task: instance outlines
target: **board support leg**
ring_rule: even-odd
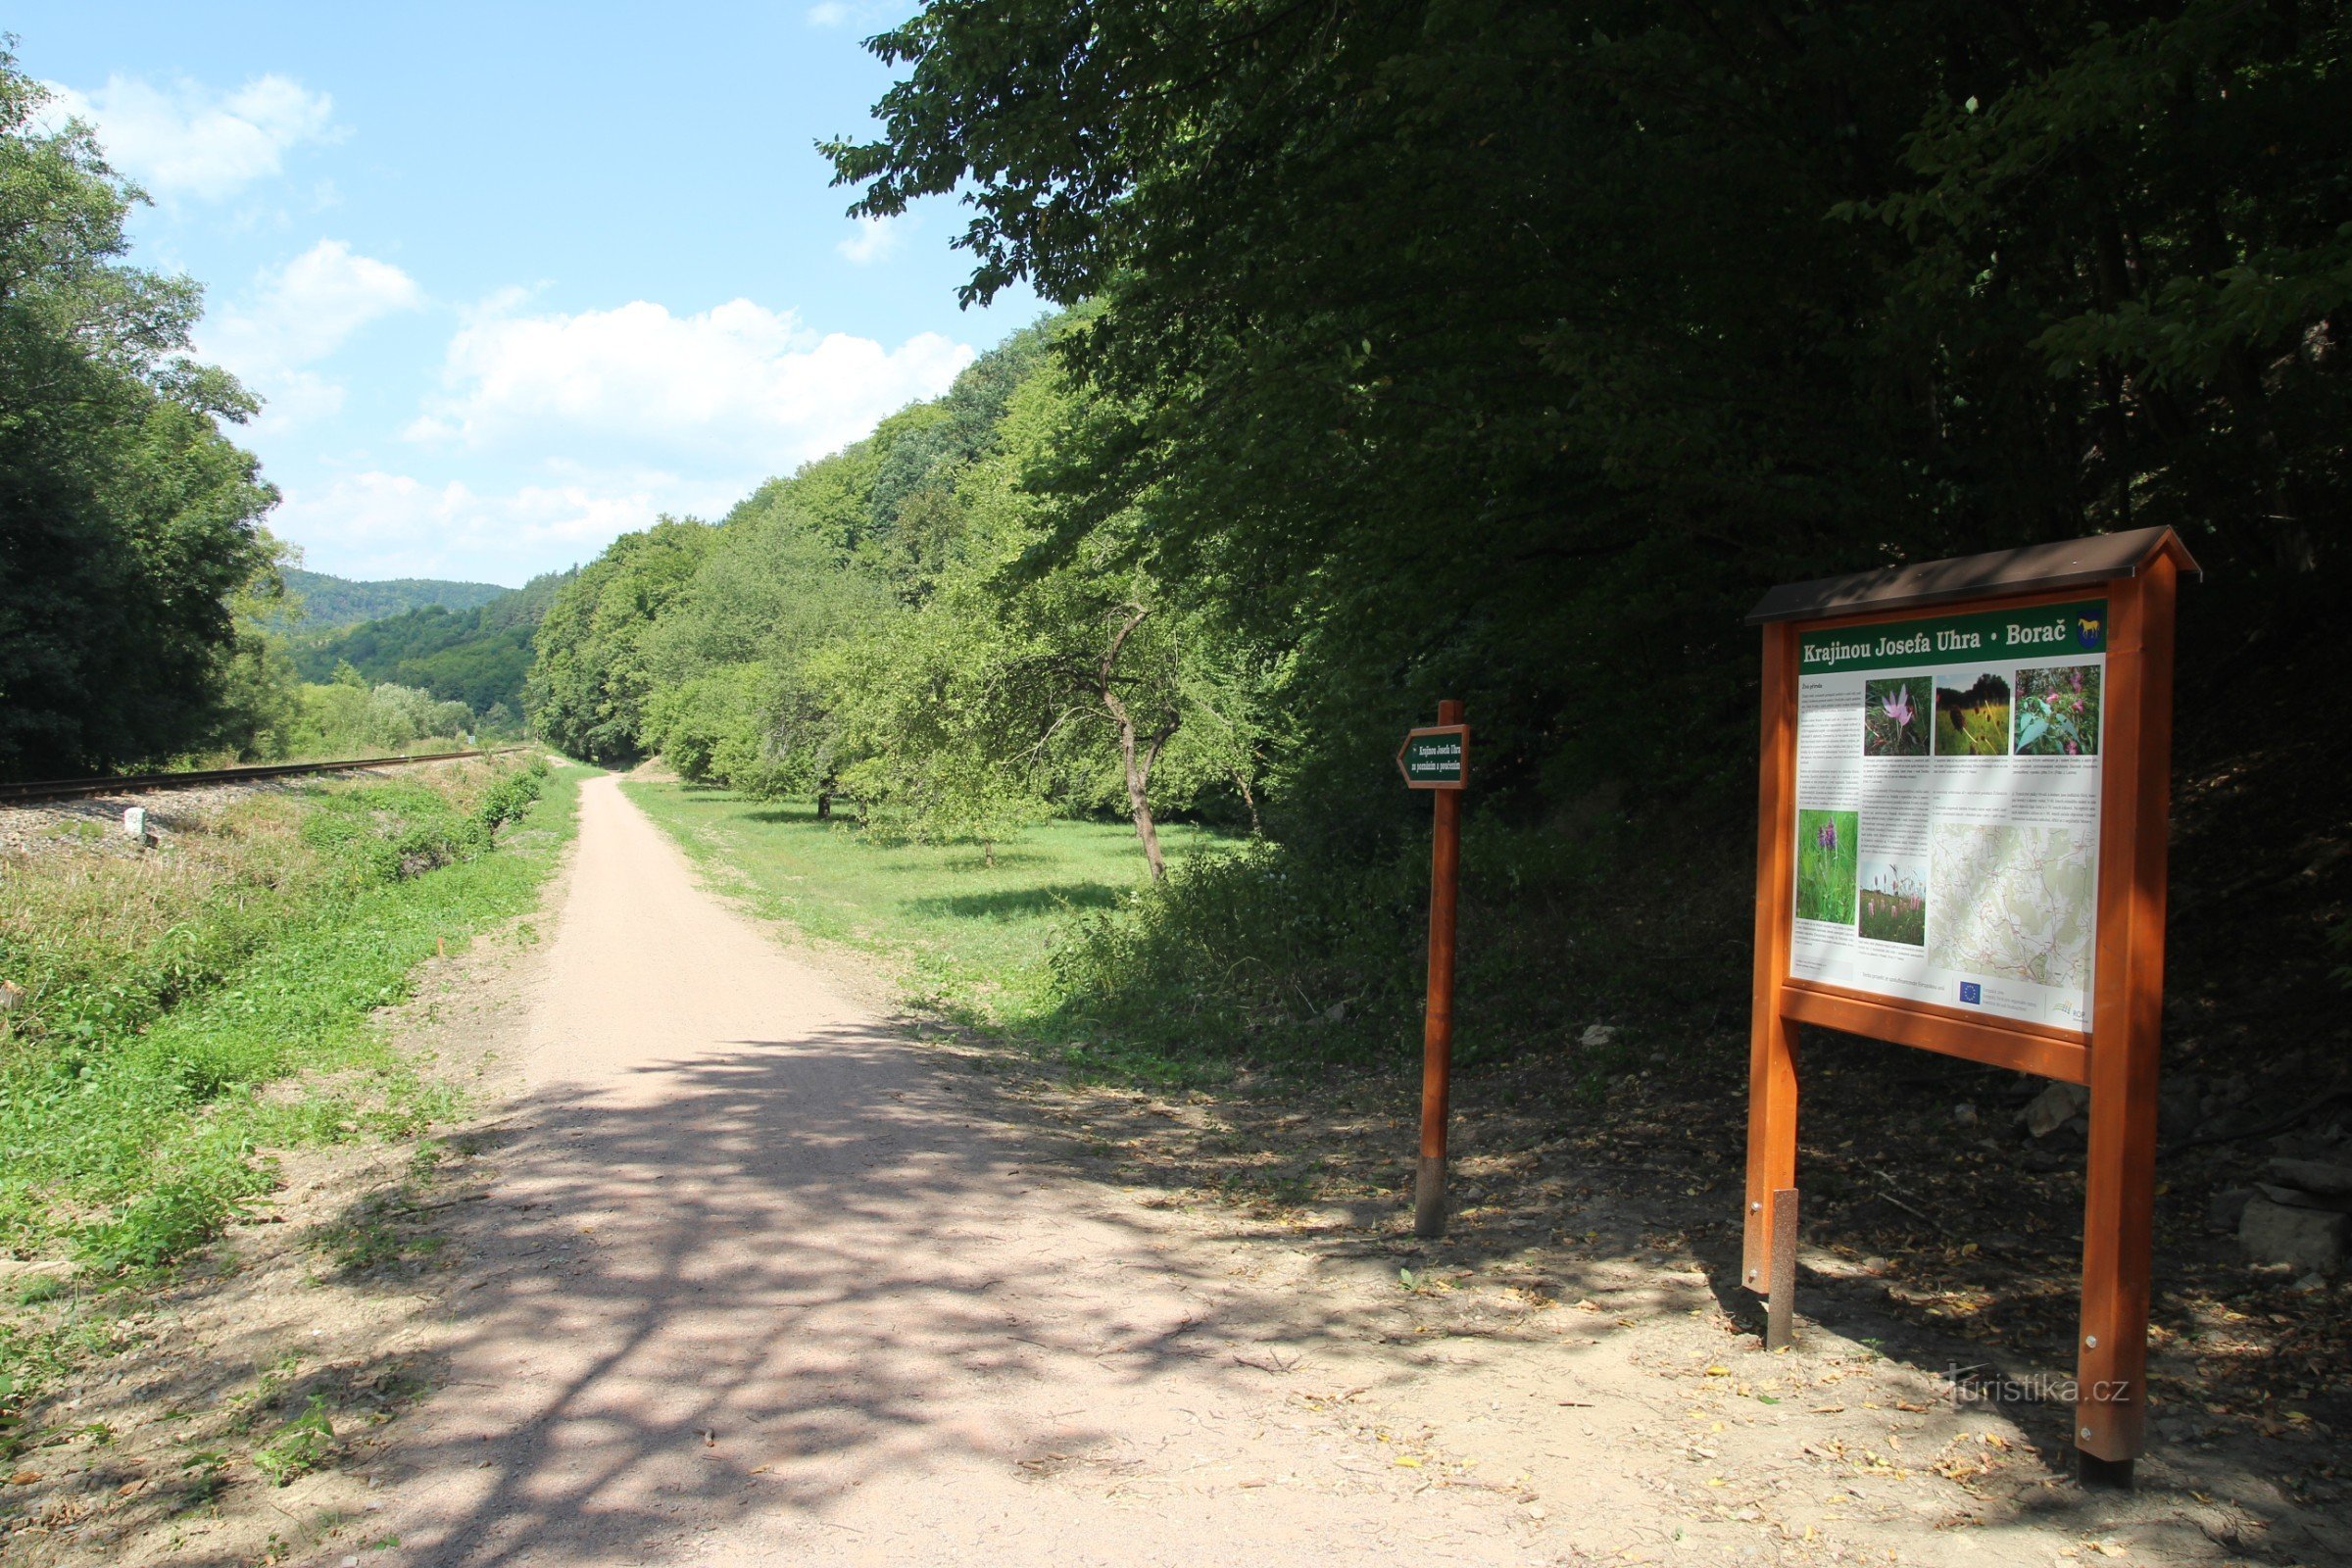
[[[1795,1187],[1797,1094],[1794,1024],[1784,1014],[1782,981],[1787,977],[1792,919],[1792,801],[1788,795],[1794,770],[1795,635],[1791,626],[1767,626],[1763,640],[1763,691],[1751,1020],[1748,1137],[1744,1188],[1741,1285],[1760,1295],[1770,1295],[1774,1272],[1773,1205],[1775,1193]]]
[[[2146,1365],[2153,1234],[2165,910],[2175,565],[2163,557],[2111,591],[2100,842],[2100,887],[2088,1084],[2090,1092],[2075,1434],[2084,1483],[2130,1486],[2132,1461],[2143,1451],[2147,1417]]]
[[[1798,1191],[1792,1188],[1780,1188],[1773,1192],[1771,1204],[1772,1242],[1765,1348],[1774,1351],[1788,1348],[1795,1342],[1793,1325],[1798,1228]]]
[[[2114,1460],[2104,1459],[2078,1449],[2078,1484],[2087,1490],[2132,1491],[2134,1485],[2134,1463],[2132,1459]]]
[[[1795,1189],[1797,1098],[1793,1027],[1774,1012],[1760,1019],[1751,1048],[1749,1139],[1745,1187],[1747,1196],[1743,1232],[1742,1284],[1757,1295],[1771,1296],[1777,1274],[1776,1195]]]

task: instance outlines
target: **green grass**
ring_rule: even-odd
[[[762,917],[787,922],[808,936],[882,955],[901,969],[910,1002],[990,1023],[1017,1022],[1042,1001],[1048,981],[1041,961],[1053,933],[1073,914],[1110,909],[1146,889],[1146,865],[1133,829],[1124,823],[1065,820],[1041,823],[987,853],[981,846],[892,843],[869,837],[846,821],[818,822],[810,803],[750,801],[723,790],[630,780],[621,787],[725,891],[741,894]],[[1173,866],[1223,841],[1215,834],[1181,823],[1160,828],[1163,849]]]
[[[1797,828],[1798,856],[1795,917],[1850,925],[1855,922],[1858,876],[1858,812],[1847,811],[1799,810]],[[1823,843],[1824,832],[1832,835],[1829,843]]]
[[[510,766],[458,774],[326,783],[239,805],[212,829],[172,836],[161,853],[130,858],[50,853],[5,865],[12,905],[0,926],[0,966],[27,981],[27,1003],[9,1016],[0,1066],[0,1245],[21,1255],[72,1251],[100,1273],[142,1270],[172,1261],[218,1233],[242,1204],[274,1184],[270,1149],[414,1132],[449,1108],[446,1092],[428,1083],[368,1019],[373,1009],[405,999],[411,971],[442,942],[461,949],[475,933],[530,907],[571,828],[579,768],[541,776]]]
[[[1074,1077],[1167,1088],[1224,1085],[1246,1070],[1289,1079],[1374,1074],[1404,1083],[1420,1057],[1429,865],[1425,835],[1381,852],[1334,853],[1170,828],[1171,881],[1150,887],[1131,832],[1120,823],[1048,822],[1000,850],[992,868],[979,850],[874,843],[848,824],[819,825],[807,806],[762,806],[716,790],[632,782],[622,786],[723,888],[740,893],[760,915],[897,959],[912,1000],[1024,1046]],[[1666,896],[1629,873],[1644,844],[1612,830],[1570,833],[1478,821],[1465,833],[1456,1064],[1470,1066],[1532,1053],[1568,1054],[1568,1071],[1594,1093],[1649,1055],[1629,1031],[1605,1045],[1578,1045],[1589,1025],[1673,1013],[1681,1025],[1708,1023],[1723,1004],[1702,985],[1659,987],[1650,961],[1661,943],[1732,945],[1746,889],[1685,877]],[[1737,1001],[1738,971],[1722,992]]]

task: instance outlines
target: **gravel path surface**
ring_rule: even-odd
[[[1430,1487],[1417,1459],[1317,1403],[1345,1399],[1353,1370],[1326,1352],[1302,1383],[1302,1298],[1235,1278],[1228,1250],[1096,1185],[1026,1165],[1025,1135],[952,1076],[697,886],[683,859],[605,777],[585,786],[578,860],[541,984],[498,1187],[462,1224],[474,1289],[460,1288],[447,1381],[381,1456],[382,1525],[403,1563],[1245,1563],[1531,1562],[1530,1522],[1501,1491]]]
[[[335,1505],[346,1525],[307,1561],[403,1568],[541,1564],[831,1565],[1757,1564],[2329,1561],[2331,1536],[2252,1478],[2151,1455],[2137,1495],[2079,1494],[2001,1406],[1955,1401],[1936,1373],[1808,1321],[1796,1353],[1763,1353],[1728,1272],[1689,1257],[1642,1197],[1564,1182],[1558,1236],[1504,1252],[1464,1247],[1450,1266],[1410,1242],[1404,1194],[1360,1213],[1268,1212],[1138,1176],[1157,1138],[1218,1142],[1215,1106],[1028,1083],[997,1054],[918,1040],[698,885],[684,858],[604,776],[583,786],[579,845],[549,946],[533,958],[503,1072],[514,1095],[464,1143],[463,1194],[438,1203],[462,1261],[421,1298],[433,1392],[283,1511]]]

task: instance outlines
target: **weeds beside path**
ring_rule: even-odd
[[[203,1254],[225,1227],[284,1217],[270,1195],[297,1169],[342,1146],[403,1164],[422,1131],[455,1110],[462,1091],[377,1018],[411,997],[419,965],[497,930],[517,932],[572,832],[579,769],[514,760],[265,791],[172,820],[157,850],[74,832],[1,860],[0,967],[25,994],[0,1026],[0,1236],[18,1257],[3,1266],[13,1302],[0,1317],[0,1453],[18,1477],[4,1496],[13,1546],[29,1547],[24,1531],[86,1529],[115,1494],[200,1519],[222,1484],[248,1472],[281,1480],[309,1466],[326,1438],[302,1423],[325,1411],[276,1406],[286,1376],[250,1365],[192,1366],[184,1337],[243,1265]],[[203,1390],[243,1402],[217,1446],[188,1454],[182,1475],[130,1474],[105,1494],[92,1491],[122,1431],[74,1411],[93,1382],[152,1359],[189,1433],[227,1419]]]

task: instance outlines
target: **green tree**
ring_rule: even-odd
[[[188,358],[188,333],[202,304],[195,284],[127,266],[124,219],[139,193],[106,166],[86,126],[41,129],[45,94],[0,50],[0,774],[78,772],[167,756],[222,738],[244,710],[232,597],[271,566],[271,549],[256,523],[275,499],[253,459],[221,436],[220,422],[244,418],[255,405],[228,377]]]
[[[654,686],[643,644],[660,615],[692,577],[709,549],[715,530],[704,521],[664,517],[647,530],[622,536],[557,592],[534,638],[535,656],[523,694],[534,733],[570,754],[603,763],[633,761],[643,754],[645,706]]]
[[[1739,612],[1770,581],[2162,521],[2247,583],[2256,620],[2326,612],[2344,576],[2352,356],[2346,308],[2347,14],[2342,5],[1791,4],[1531,6],[1503,0],[1346,0],[1342,4],[936,0],[871,45],[900,74],[879,105],[880,136],[829,149],[868,216],[952,191],[969,203],[970,300],[1022,280],[1081,315],[1056,347],[1090,390],[1089,415],[1036,475],[1054,506],[1054,553],[1105,526],[1151,539],[1162,577],[1198,584],[1281,657],[1268,782],[1293,812],[1344,830],[1402,827],[1405,804],[1367,789],[1398,725],[1443,695],[1466,697],[1481,726],[1484,806],[1536,817],[1612,776],[1658,800],[1737,796],[1748,772],[1744,747],[1692,743],[1749,725],[1753,652]]]
[[[1252,721],[1236,672],[1250,662],[1158,574],[1131,512],[1090,531],[1074,551],[1049,559],[1039,552],[1052,533],[1052,514],[1023,479],[1066,434],[1082,400],[1061,376],[1040,366],[1009,394],[992,453],[960,473],[955,498],[963,525],[928,595],[910,614],[884,624],[822,668],[857,759],[843,776],[855,796],[898,813],[918,831],[992,839],[1046,811],[1114,804],[1132,822],[1152,877],[1165,878],[1156,820],[1169,802],[1192,802],[1208,783],[1235,779],[1248,799]]]

